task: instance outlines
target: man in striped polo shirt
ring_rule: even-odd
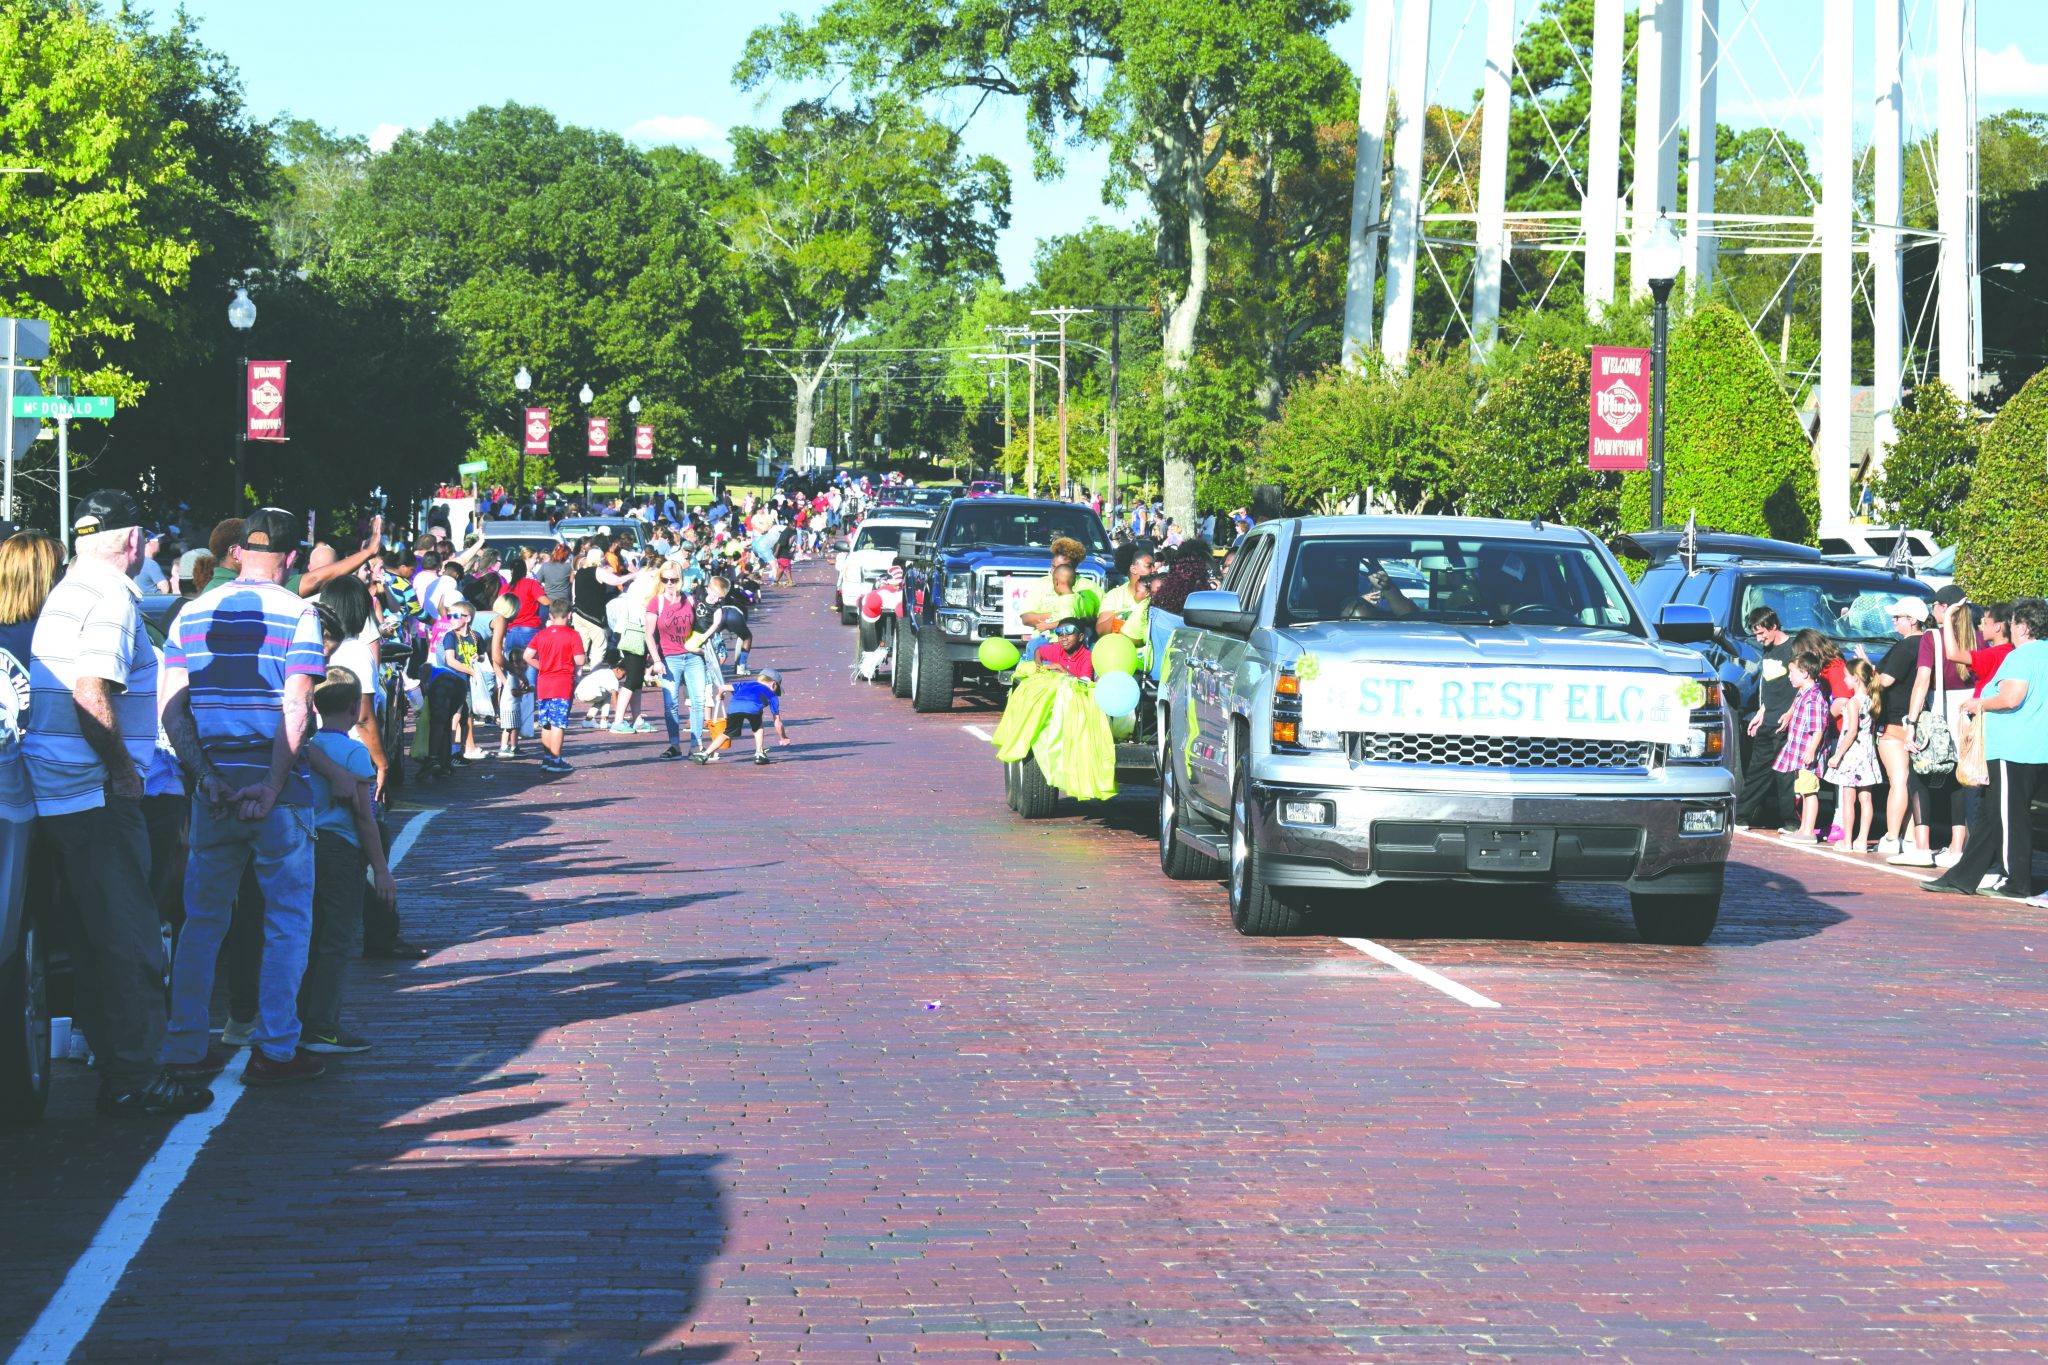
[[[162,993],[163,951],[154,896],[141,780],[155,753],[158,669],[155,652],[144,631],[134,579],[144,541],[139,510],[126,492],[105,489],[84,499],[74,523],[76,558],[43,605],[31,638],[31,711],[22,747],[43,831],[60,859],[79,975],[81,1023],[102,1071],[98,1107],[109,1115],[182,1114],[205,1109],[213,1097],[200,1081],[159,1064],[166,1026]]]
[[[302,524],[284,510],[262,507],[245,518],[238,543],[239,576],[204,593],[179,614],[166,647],[164,725],[194,791],[185,892],[188,913],[175,958],[166,1063],[195,1070],[223,1070],[231,1053],[207,1042],[214,968],[242,876],[252,863],[263,899],[264,941],[252,1051],[242,1078],[251,1085],[311,1079],[325,1070],[321,1058],[298,1047],[300,1030],[296,1001],[308,958],[313,880],[312,799],[303,752],[313,727],[312,693],[326,666],[316,608],[283,586]]]

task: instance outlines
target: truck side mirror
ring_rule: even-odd
[[[1657,621],[1657,631],[1660,638],[1671,643],[1686,644],[1710,643],[1715,640],[1718,630],[1710,612],[1706,607],[1694,604],[1669,604],[1662,608]]]
[[[1248,634],[1253,625],[1253,614],[1244,609],[1240,598],[1235,592],[1211,590],[1190,593],[1185,602],[1182,616],[1188,625],[1235,635]]]

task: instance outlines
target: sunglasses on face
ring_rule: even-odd
[[[1078,636],[1078,630],[1072,627],[1068,627],[1057,630],[1055,634],[1060,637],[1073,637]]]

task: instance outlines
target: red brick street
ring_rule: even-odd
[[[90,1078],[67,1065],[41,1128],[0,1144],[0,1343],[23,1338],[68,1277],[118,1276],[73,1359],[909,1361],[1667,1359],[1961,1360],[2048,1353],[2048,921],[2017,902],[1925,896],[1895,872],[1740,838],[1720,930],[1704,949],[1641,946],[1619,891],[1378,895],[1343,926],[1499,1004],[1477,1009],[1332,937],[1255,941],[1232,932],[1221,887],[1159,876],[1149,791],[1028,826],[1007,810],[981,703],[926,717],[847,672],[853,649],[815,564],[757,614],[755,663],[784,671],[793,744],[773,766],[660,762],[660,736],[571,735],[572,776],[547,779],[527,757],[405,792],[435,808],[397,872],[408,934],[437,950],[425,963],[352,966],[350,1018],[377,1046],[312,1085],[239,1097],[123,1268],[81,1262],[174,1125],[97,1121]]]

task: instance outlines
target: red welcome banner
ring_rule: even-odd
[[[1652,352],[1644,348],[1597,346],[1591,348],[1591,371],[1588,451],[1589,467],[1594,470],[1640,471],[1649,469],[1648,432],[1652,377]]]
[[[524,453],[530,455],[544,455],[549,452],[550,414],[548,408],[526,408],[525,413],[524,438]]]
[[[592,457],[606,457],[609,453],[609,419],[600,417],[593,417],[588,420],[588,455]]]
[[[285,397],[287,361],[247,361],[246,380],[247,415],[245,435],[248,440],[285,441]]]
[[[636,427],[635,442],[635,459],[650,460],[654,458],[654,428],[650,425],[640,425]]]

